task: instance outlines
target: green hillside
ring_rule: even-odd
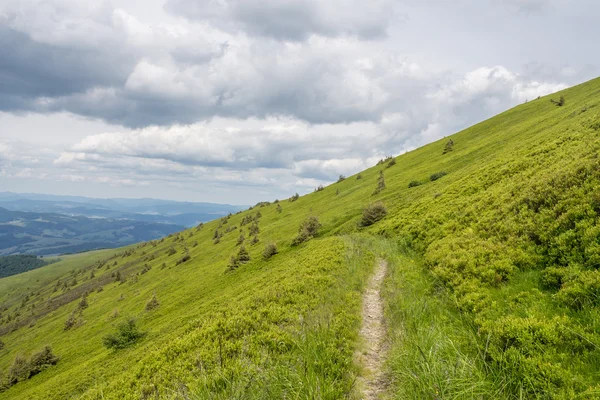
[[[162,239],[133,247],[75,255],[40,269],[0,280],[0,368],[4,375],[0,399],[155,399],[327,399],[360,398],[359,376],[365,374],[355,357],[364,345],[359,338],[362,294],[378,258],[389,263],[383,293],[389,345],[385,389],[390,399],[459,399],[600,398],[600,78],[562,92],[528,102],[452,136],[423,147],[380,164],[305,196],[256,205],[251,209]],[[133,317],[141,335],[130,344],[116,349],[105,347],[106,338]],[[59,359],[38,373],[20,372],[47,344]],[[364,208],[381,200],[388,214],[368,227],[362,223]],[[267,245],[276,244],[277,253],[267,258],[262,255]],[[563,106],[550,102],[564,96]],[[247,250],[250,260],[245,262],[242,247]]]

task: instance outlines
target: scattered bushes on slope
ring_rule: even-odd
[[[116,332],[107,335],[103,337],[103,343],[105,347],[116,350],[125,348],[134,344],[145,336],[147,334],[140,331],[134,319],[129,319],[117,325]]]
[[[363,211],[361,222],[361,226],[369,226],[373,224],[381,219],[387,215],[387,210],[383,202],[379,201],[368,205]]]
[[[313,238],[317,233],[321,225],[317,217],[315,216],[311,216],[304,220],[301,224],[299,228],[298,234],[293,240],[291,245],[296,246],[304,242]]]

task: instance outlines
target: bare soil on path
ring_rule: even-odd
[[[362,352],[359,356],[359,361],[363,370],[363,375],[360,379],[363,400],[377,400],[385,390],[387,381],[383,370],[383,366],[387,353],[386,333],[384,319],[383,301],[381,295],[381,289],[387,268],[387,263],[383,260],[379,260],[375,268],[375,272],[370,279],[363,299],[362,314],[362,325],[360,331],[360,337],[365,346]]]

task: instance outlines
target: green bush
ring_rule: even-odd
[[[571,280],[563,284],[562,287],[556,295],[556,299],[560,302],[574,309],[580,309],[587,305],[592,306],[600,305],[600,271],[596,270],[592,270],[590,271],[583,271]]]
[[[58,363],[59,357],[55,356],[49,346],[45,346],[41,351],[33,354],[28,362],[24,355],[18,354],[8,370],[4,380],[4,382],[0,382],[0,392],[19,382],[24,381],[36,375],[42,371]]]
[[[145,307],[146,310],[149,311],[155,309],[160,306],[160,304],[156,296],[156,294],[153,294],[152,298],[148,301]]]
[[[39,373],[45,369],[58,363],[59,358],[53,354],[51,349],[49,346],[45,346],[41,351],[32,355],[29,364],[29,377],[33,376]]]
[[[277,247],[275,243],[271,243],[267,244],[263,252],[263,257],[266,261],[274,255],[278,253],[278,251]]]
[[[239,250],[237,256],[237,261],[240,263],[245,263],[249,261],[250,261],[250,256],[244,245],[242,245]]]
[[[186,252],[178,261],[177,259],[176,265],[179,265],[186,262],[190,260],[191,258],[190,254]]]
[[[443,171],[442,171],[434,173],[430,177],[430,181],[435,181],[441,178],[446,175],[447,175],[447,173]]]
[[[103,342],[104,346],[110,349],[122,349],[132,345],[143,338],[147,334],[143,332],[140,332],[134,319],[128,319],[128,320],[117,325],[116,332],[107,335],[103,337]]]
[[[389,168],[395,165],[396,165],[396,160],[397,159],[393,158],[388,162],[387,167],[388,168]]]
[[[360,174],[357,174],[356,179],[357,180],[363,179],[362,178],[362,174],[358,173]]]
[[[344,175],[340,174],[338,178],[337,183],[339,183],[345,180],[347,178]]]
[[[414,180],[412,181],[408,184],[408,188],[410,188],[422,185],[422,183],[420,181]]]
[[[321,225],[317,217],[315,216],[311,216],[304,220],[301,224],[299,228],[298,235],[293,239],[292,244],[294,246],[298,245],[304,242],[313,238],[317,233]]]
[[[369,226],[373,224],[381,219],[387,215],[387,210],[383,202],[379,201],[367,206],[363,211],[361,222],[361,226]]]
[[[176,252],[175,248],[171,247],[167,250],[167,256],[170,256],[176,254]],[[218,235],[218,233],[219,232],[215,231],[215,235]]]

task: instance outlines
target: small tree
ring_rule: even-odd
[[[277,204],[276,210],[278,213],[282,213],[282,209],[283,210],[280,204]]]
[[[337,183],[339,183],[345,180],[347,178],[344,175],[340,174],[338,178]]]
[[[249,228],[249,234],[252,235],[257,235],[260,231],[258,224],[255,221]]]
[[[45,369],[58,363],[59,359],[56,355],[54,355],[50,347],[51,346],[45,346],[41,351],[32,355],[29,364],[29,377],[33,376],[39,373]]]
[[[245,236],[242,232],[238,238],[236,245],[240,245],[244,243],[245,239]]]
[[[275,243],[271,243],[267,244],[263,252],[263,257],[266,261],[274,255],[278,253],[278,251],[277,247]]]
[[[9,387],[21,381],[27,380],[29,378],[30,374],[28,362],[24,356],[19,353],[15,358],[7,373],[6,378],[6,383]]]
[[[243,263],[250,261],[250,256],[244,245],[242,245],[239,250],[237,256],[237,258],[238,262]]]
[[[373,224],[381,219],[387,215],[387,210],[383,202],[379,201],[367,206],[363,211],[361,223],[362,226],[369,226]]]
[[[160,304],[157,298],[155,292],[152,297],[147,303],[145,307],[146,311],[150,311],[160,306]]]
[[[103,342],[104,346],[110,349],[116,349],[114,350],[125,348],[135,343],[146,335],[138,329],[135,320],[129,318],[128,320],[117,325],[116,332],[103,337]]]
[[[257,244],[259,241],[259,239],[257,235],[254,235],[250,243],[253,245]]]
[[[454,143],[452,139],[450,139],[446,144],[444,148],[443,154],[445,154],[452,151],[453,149]]]
[[[314,192],[319,192],[324,190],[324,189],[323,185],[320,185],[316,188],[315,188]]]
[[[392,166],[396,165],[396,159],[394,158],[390,158],[392,159],[388,162],[387,167],[388,168],[392,167]]]
[[[237,257],[232,255],[230,258],[228,265],[228,269],[230,270],[234,270],[239,267],[239,263],[237,259]]]
[[[78,309],[82,310],[87,308],[89,305],[87,300],[88,294],[86,291],[82,296],[80,301],[78,305]]]
[[[373,194],[377,194],[379,193],[386,188],[385,179],[383,172],[383,170],[380,170],[378,178],[378,183],[376,188]]]
[[[299,197],[300,197],[298,193],[296,193],[291,197],[290,197],[289,201],[292,202],[293,202],[299,199]]]
[[[299,228],[298,234],[294,240],[292,241],[292,245],[298,245],[314,237],[317,233],[321,225],[317,217],[315,216],[311,216],[304,220],[301,224]]]
[[[356,176],[356,180],[358,180],[362,179],[362,175],[360,173]]]

